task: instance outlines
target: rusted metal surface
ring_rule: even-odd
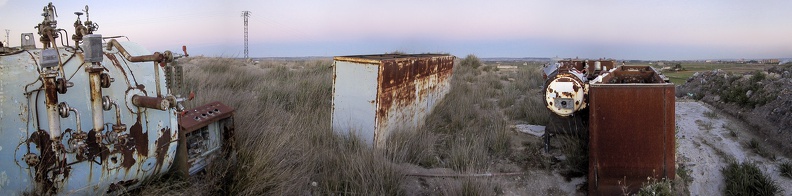
[[[124,58],[131,62],[145,62],[149,61],[160,62],[164,60],[165,60],[165,56],[158,52],[148,55],[139,55],[135,56],[130,54],[119,42],[114,39],[111,39],[107,44],[107,50],[111,50],[115,48],[121,53]]]
[[[152,97],[136,95],[132,95],[132,102],[135,106],[154,109],[166,111],[169,108],[170,104],[168,100],[164,98],[158,97]]]
[[[659,73],[647,66],[622,66],[614,68],[594,79],[590,85],[589,134],[589,194],[594,195],[617,195],[622,193],[622,185],[626,184],[630,192],[635,192],[646,181],[647,177],[673,179],[675,175],[675,109],[674,84],[663,81]]]
[[[220,102],[213,102],[208,104],[190,109],[185,110],[183,115],[179,117],[179,125],[181,129],[187,132],[190,132],[206,126],[211,123],[227,118],[233,115],[234,109]]]
[[[559,73],[553,76],[546,84],[544,95],[545,99],[545,106],[552,112],[557,115],[564,117],[571,116],[576,112],[586,108],[587,107],[588,85],[586,84],[587,80],[581,72],[574,70],[559,70]]]
[[[171,61],[173,57],[169,52],[153,53],[133,42],[110,41],[114,47],[90,47],[96,50],[77,50],[56,46],[52,36],[48,36],[47,40],[55,54],[46,53],[48,65],[42,67],[42,50],[27,46],[27,52],[11,53],[0,56],[0,195],[18,195],[22,194],[43,195],[95,195],[112,194],[139,186],[141,182],[171,170],[180,142],[186,140],[176,117],[182,113],[178,109],[177,96],[163,83],[158,82],[164,75],[159,67]],[[217,132],[208,138],[208,142],[223,141],[216,144],[224,149],[233,142],[233,117],[226,116],[217,121],[213,119],[186,125],[189,129],[200,129],[202,125]],[[101,35],[93,35],[83,41],[83,46],[94,40],[101,42]],[[206,149],[200,156],[213,156],[220,153]],[[135,62],[153,59],[157,64]],[[80,110],[83,116],[91,114],[92,118],[80,118]],[[81,130],[89,124],[94,125],[88,130]],[[137,105],[150,106],[158,109],[149,109]],[[154,89],[164,89],[161,94]],[[224,111],[234,111],[226,106]]]
[[[387,138],[393,131],[415,129],[422,126],[425,116],[429,114],[437,103],[446,95],[450,87],[449,83],[454,65],[454,56],[437,54],[383,54],[377,55],[343,56],[335,57],[333,100],[333,129],[344,135],[354,134],[367,143],[377,147],[384,147]]]
[[[180,130],[180,141],[181,145],[179,150],[184,152],[178,154],[175,161],[176,169],[183,174],[194,174],[200,171],[214,158],[221,154],[225,159],[230,154],[211,153],[223,151],[228,153],[233,151],[234,135],[233,109],[219,102],[212,102],[212,103],[186,110],[179,118]]]

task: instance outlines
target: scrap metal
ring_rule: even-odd
[[[233,144],[233,109],[218,102],[192,109],[184,109],[181,103],[187,99],[181,95],[182,67],[173,63],[174,59],[186,56],[186,48],[183,56],[167,51],[153,53],[133,42],[122,42],[94,33],[99,27],[88,18],[88,6],[85,7],[86,20],[83,24],[78,17],[74,24],[74,46],[58,46],[57,38],[63,43],[66,36],[59,36],[56,7],[51,3],[43,8],[44,20],[36,26],[43,48],[36,49],[33,33],[22,33],[22,47],[3,46],[0,52],[0,195],[92,195],[115,194],[137,187],[146,180],[170,172],[187,175],[197,173],[215,157],[230,157]],[[197,114],[201,118],[198,123],[194,118]],[[176,158],[189,156],[190,160]],[[167,76],[166,82],[159,82]]]

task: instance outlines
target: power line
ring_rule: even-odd
[[[247,59],[249,58],[248,41],[248,20],[250,16],[251,12],[249,11],[242,11],[242,15],[244,19],[244,58]]]

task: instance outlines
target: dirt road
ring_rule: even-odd
[[[773,149],[768,149],[769,145],[762,146],[765,152],[775,155],[775,159],[771,161],[772,155],[763,157],[756,153],[753,149],[749,149],[747,143],[756,139],[761,146],[762,141],[757,139],[742,122],[732,117],[713,110],[710,106],[700,102],[680,100],[676,102],[677,154],[678,171],[681,170],[686,179],[690,195],[722,195],[725,188],[725,184],[721,170],[732,160],[739,162],[755,162],[758,167],[784,190],[783,195],[792,195],[792,179],[781,177],[776,165],[790,158],[778,153]]]

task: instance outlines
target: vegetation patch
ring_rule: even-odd
[[[540,91],[541,74],[536,67],[522,68],[513,73],[502,73],[494,67],[486,66],[473,55],[469,55],[454,67],[450,92],[436,106],[421,129],[396,131],[388,138],[386,148],[374,149],[364,144],[361,139],[350,135],[338,135],[331,129],[332,87],[332,60],[261,61],[257,67],[238,59],[196,57],[180,59],[179,63],[185,66],[185,89],[194,91],[197,98],[185,104],[188,109],[217,99],[236,109],[235,114],[237,157],[232,161],[220,160],[207,167],[206,174],[188,179],[172,178],[161,178],[137,190],[144,195],[180,194],[195,195],[397,195],[411,194],[403,186],[409,178],[400,165],[405,163],[427,168],[450,168],[461,173],[477,173],[494,170],[492,162],[535,160],[537,155],[512,150],[511,115],[522,121],[542,123],[547,116],[540,101],[533,101],[527,93]],[[501,187],[489,181],[476,179],[464,180],[460,179],[448,184],[429,184],[425,192],[452,195],[487,195],[502,194]],[[518,111],[539,108],[533,113],[518,113]],[[513,115],[505,114],[504,110],[513,110]],[[517,78],[514,82],[507,78]]]
[[[752,139],[746,143],[746,147],[750,149],[755,153],[763,157],[771,160],[775,160],[776,158],[776,156],[772,153],[767,150],[763,147],[761,146],[760,142],[755,139]]]
[[[764,174],[758,168],[755,163],[741,163],[731,162],[727,167],[720,169],[724,176],[724,180],[726,181],[725,195],[773,195],[780,194],[782,190],[780,188],[774,181]]]
[[[659,180],[654,178],[650,178],[648,182],[644,183],[643,187],[638,191],[637,196],[668,196],[677,195],[673,193],[672,181],[665,179]]]
[[[779,164],[778,169],[782,177],[783,176],[792,179],[792,162],[788,161],[786,161]]]

